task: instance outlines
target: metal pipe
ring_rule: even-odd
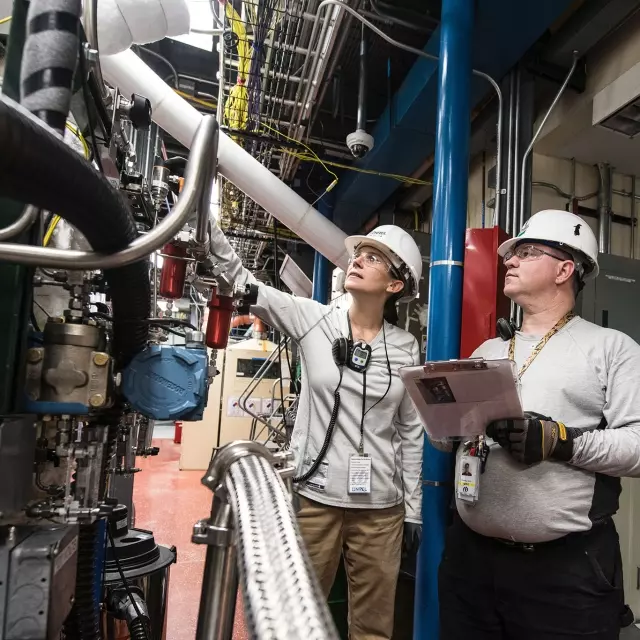
[[[358,95],[357,118],[357,129],[366,131],[366,92],[367,86],[366,82],[367,66],[367,49],[365,25],[361,25],[361,36],[359,60],[359,74]]]
[[[237,561],[237,552],[233,536],[233,516],[231,507],[226,500],[225,492],[216,492],[213,502],[210,525],[208,531],[210,538],[207,548],[196,636],[196,640],[230,640],[232,636],[238,580]]]
[[[461,328],[462,291],[468,190],[471,86],[471,44],[473,32],[475,3],[464,0],[443,0],[440,47],[442,62],[438,70],[438,102],[434,175],[434,205],[433,209],[427,333],[427,360],[446,360],[459,357]],[[444,545],[444,537],[450,508],[452,455],[436,450],[425,436],[423,459],[423,497],[422,510],[426,544],[421,545],[418,557],[416,583],[414,633],[415,638],[439,638],[438,571]]]
[[[91,50],[95,51],[95,55],[90,57],[94,59],[90,61],[100,93],[102,99],[108,104],[111,102],[111,95],[103,79],[99,56],[98,27],[97,29],[98,11],[98,0],[84,0],[83,5],[83,12],[85,17],[84,24],[88,44]]]
[[[610,236],[611,224],[611,169],[609,164],[598,163],[598,168],[600,179],[600,188],[598,194],[598,226],[599,248],[599,253],[610,253],[611,249],[611,240]]]
[[[513,141],[513,132],[515,109],[515,97],[514,93],[515,85],[514,71],[509,72],[509,107],[507,141],[507,165],[506,188],[506,203],[505,226],[505,230],[508,234],[511,228],[513,207],[513,176],[514,172]]]
[[[515,98],[514,133],[513,145],[514,165],[518,165],[520,150],[521,109],[521,72],[519,67],[515,72],[515,78],[514,82],[515,86]],[[515,209],[515,203],[519,202],[520,185],[516,179],[513,186],[513,200]],[[515,214],[512,221],[513,225],[512,229],[507,231],[511,235],[515,237],[519,230],[517,227],[518,216]],[[524,195],[524,183],[522,187]]]
[[[563,83],[533,136],[531,141],[524,154],[522,159],[520,181],[519,222],[518,228],[514,228],[514,232],[518,232],[522,227],[524,220],[525,192],[526,169],[529,156],[531,154],[533,147],[552,112],[562,96],[576,68],[578,60],[578,52],[574,50],[572,65]]]
[[[395,17],[383,12],[375,0],[370,0],[370,5],[375,15],[373,17],[385,20],[392,24],[394,24],[416,31],[427,34],[432,33],[433,29],[427,29],[415,23],[399,18]]]
[[[124,250],[111,254],[101,254],[94,252],[55,249],[21,244],[0,243],[0,260],[34,266],[80,270],[112,269],[127,265],[146,257],[172,239],[190,217],[198,204],[203,191],[211,182],[212,176],[205,173],[204,167],[210,167],[209,158],[215,157],[218,126],[213,116],[203,116],[201,123],[195,136],[186,169],[184,187],[172,214],[165,217],[159,225],[143,236],[138,237]],[[63,216],[63,211],[58,214]]]
[[[8,226],[0,230],[0,242],[2,242],[18,235],[32,226],[38,218],[40,211],[39,209],[30,205],[26,205],[20,217]]]
[[[635,227],[637,215],[636,214],[636,176],[632,174],[631,179],[631,198],[630,221],[631,226],[630,245],[630,256],[633,260],[635,257]]]
[[[195,236],[195,240],[198,247],[205,247],[209,242],[209,230],[212,189],[217,176],[217,152],[219,132],[219,126],[217,120],[214,120],[215,125],[213,133],[214,138],[212,144],[215,151],[204,156],[203,161],[202,175],[205,176],[201,188],[196,208],[197,214]]]
[[[282,223],[341,268],[347,268],[348,255],[344,243],[346,234],[325,218],[314,208],[221,131],[219,138],[218,172],[243,191],[262,208],[279,219]],[[130,50],[116,55],[106,57],[103,61],[103,70],[108,81],[119,88],[122,93],[139,92],[150,100],[152,107],[152,117],[158,125],[184,146],[190,147],[199,124],[204,116],[177,94],[155,73]]]

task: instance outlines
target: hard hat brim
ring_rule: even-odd
[[[529,242],[534,243],[538,242],[543,244],[551,242],[548,240],[532,238],[517,237],[506,240],[498,248],[497,253],[502,258],[518,244],[522,242]],[[584,276],[581,278],[586,281],[597,277],[599,273],[599,264],[592,264],[591,261],[588,261],[592,266],[591,270],[585,271]],[[571,251],[578,251],[581,255],[585,255],[577,249],[568,245],[565,246]],[[559,245],[563,243],[555,243]]]
[[[357,247],[363,244],[377,249],[387,257],[395,269],[402,268],[403,262],[394,252],[390,250],[388,246],[381,242],[370,237],[361,235],[354,235],[346,238],[345,243],[348,252],[352,255],[355,251]]]

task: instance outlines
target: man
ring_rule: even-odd
[[[618,640],[623,603],[622,569],[618,537],[612,518],[618,508],[621,476],[640,477],[640,346],[623,333],[594,325],[572,314],[576,295],[586,280],[598,276],[598,246],[591,229],[579,217],[564,211],[547,210],[534,214],[517,238],[505,242],[497,249],[507,268],[504,293],[523,309],[523,326],[510,340],[492,339],[480,346],[473,356],[487,359],[512,358],[519,373],[524,419],[503,419],[487,427],[488,458],[479,479],[478,501],[457,500],[457,514],[449,531],[440,571],[441,640],[558,640],[587,637],[593,640]],[[456,479],[463,462],[483,450],[482,442],[462,443],[457,452]]]

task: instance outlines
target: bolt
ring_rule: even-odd
[[[93,361],[96,366],[102,367],[106,365],[109,361],[109,357],[108,354],[99,352],[101,353],[96,353],[94,356]]]
[[[100,394],[95,394],[90,397],[90,398],[89,402],[91,406],[95,408],[100,407],[105,403],[104,395]]]
[[[42,351],[36,348],[28,349],[27,359],[28,357],[28,362],[32,364],[36,364],[42,360],[43,356]]]

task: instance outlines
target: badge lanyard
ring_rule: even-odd
[[[363,374],[362,414],[360,426],[360,438],[357,455],[351,455],[349,459],[348,486],[348,493],[364,495],[371,493],[372,458],[364,452],[364,423],[366,412],[366,370]]]
[[[474,440],[465,442],[462,456],[459,461],[456,477],[456,494],[458,499],[469,506],[473,506],[479,500],[480,478],[484,470],[490,450],[486,442],[485,436],[479,436]],[[572,313],[568,313],[541,339],[523,365],[518,373],[519,380],[552,337],[574,317]],[[510,360],[515,362],[515,346],[516,336],[514,335],[510,341],[508,355]]]
[[[556,325],[541,339],[523,365],[518,373],[518,379],[521,379],[523,375],[551,338],[561,329],[574,317],[573,313],[568,313],[558,321]],[[508,355],[509,359],[515,362],[515,347],[516,337],[514,334],[510,341]]]

